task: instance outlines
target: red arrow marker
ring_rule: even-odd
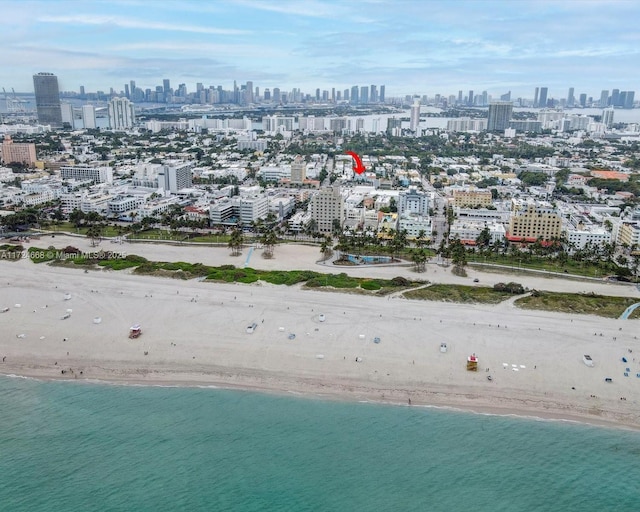
[[[350,151],[346,151],[345,154],[352,156],[355,161],[355,165],[353,168],[354,172],[358,174],[362,174],[365,170],[365,168],[361,160],[361,159],[357,153]]]

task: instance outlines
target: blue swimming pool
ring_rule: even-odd
[[[391,263],[392,258],[388,256],[364,256],[348,255],[348,260],[351,262],[362,265],[371,264]]]

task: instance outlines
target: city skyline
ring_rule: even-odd
[[[512,2],[417,2],[380,0],[270,3],[257,0],[220,1],[215,3],[158,1],[152,5],[135,0],[83,3],[67,0],[23,2],[0,0],[3,16],[11,21],[0,36],[5,50],[0,57],[0,86],[26,92],[33,90],[32,76],[42,70],[58,75],[60,90],[77,92],[82,84],[88,90],[122,90],[131,79],[141,88],[154,87],[168,77],[173,84],[184,83],[193,91],[197,82],[228,88],[233,81],[258,83],[262,88],[301,89],[312,95],[317,87],[345,89],[355,84],[386,84],[387,98],[415,94],[456,94],[459,89],[486,90],[495,97],[511,91],[513,97],[533,98],[535,87],[548,88],[548,97],[567,97],[568,88],[575,88],[576,99],[581,93],[597,97],[602,89],[639,90],[640,72],[633,64],[640,52],[634,23],[640,14],[640,6],[627,1],[517,2],[517,9]]]

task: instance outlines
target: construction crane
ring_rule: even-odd
[[[7,112],[12,113],[21,113],[25,112],[25,105],[26,101],[18,98],[15,92],[14,88],[12,88],[13,97],[9,96],[4,87],[2,89],[5,97]]]

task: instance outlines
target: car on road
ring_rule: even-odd
[[[478,283],[479,281],[479,279],[478,278],[474,278],[473,281],[474,283]]]
[[[325,314],[320,314],[319,316],[319,320],[320,322],[324,322],[326,319]]]
[[[255,322],[246,327],[246,332],[249,333],[253,333],[257,327],[257,322],[256,324]]]

